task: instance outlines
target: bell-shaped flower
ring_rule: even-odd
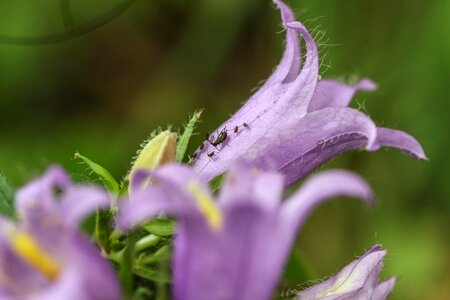
[[[386,300],[393,288],[395,283],[395,276],[386,281],[380,283],[379,278],[380,273],[383,266],[383,259],[386,254],[386,250],[381,250],[381,245],[376,245],[362,256],[348,265],[336,274],[330,278],[299,293],[295,299],[304,300],[326,299],[329,300],[358,299],[363,300],[367,299],[376,300]]]
[[[285,201],[281,202],[283,187],[283,176],[274,172],[261,172],[243,165],[235,165],[228,174],[216,202],[206,183],[191,169],[178,165],[167,165],[153,172],[142,171],[136,173],[135,180],[132,184],[133,191],[131,201],[122,201],[119,207],[118,223],[121,229],[126,230],[148,221],[152,217],[164,214],[175,217],[179,220],[174,244],[173,263],[173,299],[193,300],[254,299],[262,300],[270,299],[281,275],[283,266],[299,230],[307,217],[316,206],[332,197],[342,195],[361,198],[368,201],[372,199],[370,189],[360,177],[345,171],[327,171],[311,177],[298,191]],[[140,182],[152,179],[152,186],[142,189]]]
[[[281,0],[273,0],[280,10],[283,24],[286,29],[286,47],[281,61],[273,73],[267,80],[233,116],[217,128],[216,132],[208,137],[195,154],[194,168],[204,179],[209,180],[222,173],[236,160],[244,160],[259,169],[281,171],[286,177],[285,183],[290,184],[310,173],[314,169],[339,154],[357,148],[364,148],[372,152],[384,146],[397,148],[417,159],[426,159],[425,155],[419,143],[412,137],[404,132],[385,128],[378,128],[368,116],[358,110],[347,107],[356,90],[373,90],[376,84],[365,78],[355,85],[351,86],[332,80],[319,80],[319,65],[318,52],[315,42],[304,26],[295,20],[292,10]],[[304,40],[306,54],[303,62],[298,35]]]
[[[0,223],[0,299],[48,299],[52,300],[67,299],[72,300],[85,299],[89,300],[104,299],[120,299],[120,289],[118,281],[111,267],[91,242],[78,230],[79,224],[85,216],[100,207],[105,207],[110,205],[109,195],[103,190],[96,187],[84,185],[74,185],[64,171],[58,167],[52,167],[43,176],[28,184],[17,192],[15,206],[18,217],[18,222],[1,218]]]

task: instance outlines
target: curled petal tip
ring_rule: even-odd
[[[361,90],[370,91],[377,89],[377,84],[371,80],[367,78],[364,78],[358,82],[356,86],[356,88]]]
[[[382,246],[381,244],[375,244],[371,249],[370,251],[376,251],[381,250]]]
[[[383,300],[387,299],[389,295],[392,291],[396,282],[396,277],[391,277],[391,278],[377,285],[374,290],[372,295],[372,299],[377,300]]]
[[[416,139],[410,135],[402,131],[386,128],[377,128],[377,139],[375,143],[367,150],[372,151],[377,150],[382,146],[392,147],[400,150],[404,153],[418,160],[428,160],[422,147]]]

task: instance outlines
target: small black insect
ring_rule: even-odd
[[[209,135],[206,140],[207,141],[213,146],[217,149],[216,146],[221,144],[227,139],[228,135],[226,128],[226,126],[217,136],[216,138],[212,137],[213,139],[213,141],[210,140]]]
[[[244,122],[242,126],[246,127],[244,128],[249,128],[249,125],[248,124]]]
[[[192,165],[197,159],[198,155],[196,151],[195,153],[193,153],[192,157],[189,158],[188,165]]]
[[[233,133],[237,133],[239,129],[239,126],[235,126],[233,131],[235,132]]]
[[[206,155],[209,155],[207,156],[211,158],[212,157],[215,155],[215,152],[211,151],[213,152],[210,152]]]
[[[199,148],[201,150],[205,149],[204,148],[204,143],[202,143]]]

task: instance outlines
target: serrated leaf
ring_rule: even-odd
[[[225,174],[220,174],[209,181],[209,185],[212,191],[215,192],[219,190],[222,185]]]
[[[1,171],[0,174],[0,214],[1,214],[8,217],[13,217],[15,213],[14,212],[14,207],[13,203],[14,199],[14,190],[11,186],[8,179],[7,178]]]
[[[162,236],[170,236],[175,234],[176,227],[176,223],[174,220],[158,218],[157,219],[153,219],[149,222],[144,225],[143,226],[146,231],[155,235]]]
[[[192,117],[188,123],[185,127],[185,129],[183,133],[180,137],[177,144],[176,153],[176,159],[178,162],[182,162],[185,156],[188,145],[190,140],[192,136],[196,125],[200,120],[201,115],[203,110],[199,110],[194,113]]]
[[[97,175],[98,175],[105,187],[107,189],[116,195],[119,193],[120,189],[118,182],[116,181],[109,171],[100,165],[94,162],[93,161],[77,152],[74,156],[76,157],[74,158],[79,158],[84,161],[93,172]]]

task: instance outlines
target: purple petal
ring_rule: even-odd
[[[327,160],[347,150],[373,143],[376,137],[376,126],[366,115],[356,110],[342,107],[335,107],[313,112],[300,119],[295,119],[295,111],[286,114],[283,123],[274,124],[268,132],[254,144],[247,147],[242,151],[241,159],[255,167],[264,170],[275,170],[280,171],[286,176],[285,181],[287,185],[297,180]],[[208,162],[199,170],[202,177],[208,180],[212,178],[217,174],[225,171],[236,158],[227,147],[222,149],[216,160]],[[230,142],[230,148],[241,146]],[[358,142],[354,145],[355,140]]]
[[[83,279],[75,267],[71,267],[64,270],[57,282],[45,289],[43,289],[34,295],[30,296],[28,300],[39,300],[43,299],[50,300],[58,300],[62,299],[67,300],[92,299],[85,289],[83,289]]]
[[[286,29],[286,44],[284,53],[280,63],[277,68],[267,81],[266,80],[267,85],[272,85],[272,83],[284,81],[285,82],[290,82],[295,79],[298,75],[300,69],[301,61],[302,60],[300,50],[300,46],[296,32],[292,29]],[[274,3],[276,4],[280,11],[283,24],[286,24],[295,21],[295,17],[292,11],[284,2],[275,0]]]
[[[55,209],[57,205],[54,200],[55,198],[55,189],[65,190],[72,185],[68,176],[62,168],[58,166],[54,166],[49,168],[44,175],[29,183],[25,186],[17,191],[15,203],[16,209],[21,217],[26,218],[28,213],[32,213],[37,206],[49,210]]]
[[[52,252],[57,250],[62,242],[60,237],[68,231],[76,230],[83,217],[101,207],[106,207],[111,203],[108,195],[104,190],[92,186],[82,185],[73,185],[68,176],[62,168],[58,167],[51,167],[44,175],[28,184],[17,192],[16,205],[19,217],[22,221],[20,224],[21,229],[33,235],[36,240],[48,251]]]
[[[258,98],[263,94],[265,94],[266,90],[277,84],[284,82],[289,82],[296,78],[300,70],[301,62],[302,62],[300,46],[296,31],[292,29],[286,29],[286,46],[281,60],[276,69],[260,88],[254,93],[250,99],[254,99]],[[284,24],[295,21],[295,16],[291,9],[282,1],[275,0],[274,2],[280,10],[281,17]]]
[[[191,169],[181,165],[173,164],[168,164],[156,170],[151,172],[139,170],[135,173],[133,185],[134,190],[129,202],[125,200],[120,201],[120,206],[118,220],[119,227],[124,230],[129,229],[140,224],[150,218],[162,213],[173,215],[178,215],[199,214],[196,203],[186,191],[186,186],[190,183],[195,182],[205,193],[210,194],[208,186],[198,179],[198,175]],[[149,179],[151,180],[152,184],[144,189],[140,188],[140,183]]]
[[[268,242],[267,238],[276,236],[276,215],[249,203],[240,203],[226,208],[225,213],[225,224],[220,232],[212,232],[204,223],[197,220],[180,220],[175,243],[174,264],[174,299],[192,300],[227,299],[243,300],[248,299],[269,299],[279,276],[281,272],[280,256],[277,250],[279,245],[275,242]]]
[[[9,243],[7,237],[0,233],[0,288],[6,292],[13,295],[23,295],[27,291],[34,291],[46,287],[49,283],[48,279],[34,269],[14,252]]]
[[[145,190],[134,193],[131,200],[124,199],[119,202],[119,214],[117,218],[118,225],[121,230],[128,230],[143,223],[153,217],[155,217],[161,214],[173,215],[177,215],[189,210],[185,209],[186,205],[191,202],[186,199],[186,194],[177,192],[178,189],[173,192],[165,187],[153,187],[145,188]]]
[[[285,181],[286,185],[291,184],[328,160],[350,149],[349,146],[363,147],[374,142],[376,135],[376,128],[374,123],[365,115],[357,110],[342,107],[328,108],[308,114],[304,117],[296,122],[295,126],[290,124],[283,124],[286,128],[274,128],[274,132],[266,137],[272,141],[265,145],[259,145],[261,150],[265,154],[260,157],[254,157],[252,162],[258,167],[262,169],[274,169],[282,172],[285,176]],[[249,159],[252,157],[244,156],[244,159]]]
[[[75,300],[79,299],[100,300],[105,299],[118,300],[122,298],[121,295],[120,286],[115,273],[107,260],[102,257],[97,249],[83,236],[77,233],[73,233],[66,241],[67,242],[62,249],[64,256],[64,267],[59,279],[46,289],[42,289],[33,299],[46,299],[57,300],[62,299]]]
[[[368,79],[364,79],[358,82],[356,85],[352,86],[347,85],[338,81],[324,79],[326,80],[320,80],[317,84],[315,92],[311,101],[308,107],[308,112],[319,110],[327,107],[348,106],[354,95],[358,90],[363,90],[368,91],[376,89],[376,84]]]
[[[345,267],[335,275],[323,282],[315,285],[305,290],[298,294],[299,298],[305,300],[321,298],[331,299],[377,299],[372,297],[381,268],[386,251],[380,250],[380,246],[376,245],[365,254]]]
[[[67,258],[71,265],[75,265],[78,269],[78,272],[83,280],[82,290],[83,288],[90,297],[86,299],[99,300],[106,299],[117,300],[121,299],[121,291],[118,279],[112,267],[108,261],[100,255],[99,251],[90,241],[80,234],[75,234],[71,241],[70,246],[72,250],[67,252],[70,256]]]
[[[167,184],[171,185],[175,187],[180,187],[184,186],[189,182],[194,181],[201,186],[204,190],[208,190],[208,185],[198,180],[198,174],[191,169],[179,164],[167,164],[154,171],[141,170],[137,171],[134,177],[134,180],[131,184],[134,189],[139,189],[141,183],[150,179],[163,184]]]
[[[109,203],[108,194],[101,189],[82,185],[74,186],[65,172],[60,167],[52,167],[43,176],[31,182],[19,191],[17,197],[17,207],[19,211],[20,223],[13,224],[7,220],[0,219],[0,292],[22,299],[120,299],[120,287],[114,272],[106,260],[102,258],[98,250],[83,236],[77,231],[78,223],[83,216],[99,206]],[[32,263],[37,257],[27,260],[27,254],[19,254],[22,247],[26,247],[24,253],[32,251],[34,246],[38,250],[35,255],[47,255],[56,266],[57,271],[50,276]],[[29,237],[32,245],[22,244],[16,249],[10,245],[11,239],[16,234],[23,234]]]
[[[383,282],[376,286],[373,292],[371,300],[383,300],[387,299],[393,288],[396,282],[396,279],[397,278],[393,277],[388,280]]]
[[[74,186],[66,190],[61,201],[61,209],[64,214],[64,223],[76,228],[83,218],[100,208],[107,208],[111,203],[108,193],[103,189],[92,186]]]
[[[373,146],[372,150],[378,150],[382,146],[398,148],[403,152],[412,157],[419,160],[426,160],[427,158],[420,144],[410,135],[402,131],[385,128],[378,128],[377,133],[377,139]]]
[[[283,181],[283,176],[277,173],[269,172],[260,172],[259,170],[250,168],[247,164],[238,163],[232,166],[229,171],[222,187],[219,199],[219,203],[223,207],[242,202],[249,202],[253,201],[255,205],[263,207],[268,210],[272,210],[280,204],[282,194],[284,186]]]
[[[319,173],[308,179],[296,193],[282,206],[281,217],[284,226],[281,234],[286,241],[282,243],[288,248],[291,246],[297,232],[313,209],[323,202],[328,200],[333,197],[342,196],[354,197],[359,198],[368,202],[372,202],[373,197],[371,189],[362,178],[350,172],[338,170],[332,170]]]

